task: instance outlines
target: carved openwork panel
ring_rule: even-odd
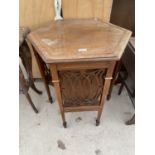
[[[88,70],[81,70],[63,71],[59,71],[60,84],[63,102],[64,106],[67,107],[82,106],[82,105],[86,106],[95,105],[99,105],[104,83],[104,78],[106,73],[106,69],[90,69]]]

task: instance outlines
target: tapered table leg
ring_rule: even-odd
[[[112,80],[112,77],[114,69],[116,63],[115,62],[111,65],[110,65],[108,69],[107,70],[107,71],[104,84],[103,89],[101,100],[100,102],[101,108],[98,112],[96,123],[96,125],[97,127],[100,123],[100,119],[103,109],[104,104],[106,100],[108,92],[109,92],[110,85]]]
[[[52,76],[52,82],[53,82],[56,93],[56,94],[58,101],[58,102],[60,109],[62,119],[64,128],[67,128],[67,123],[65,117],[65,112],[64,111],[62,99],[60,86],[59,81],[58,73],[57,70],[56,65],[50,65],[51,72]]]

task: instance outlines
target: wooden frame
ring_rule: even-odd
[[[52,81],[54,85],[55,88],[58,101],[61,113],[61,116],[63,121],[63,125],[66,129],[67,126],[67,123],[65,117],[65,112],[72,112],[89,111],[98,111],[98,113],[96,121],[96,125],[98,126],[100,122],[100,119],[105,101],[109,90],[110,84],[112,77],[113,72],[115,65],[115,61],[111,61],[107,62],[90,62],[86,64],[87,63],[75,64],[77,63],[63,64],[50,64],[50,67],[53,81],[52,79]],[[65,107],[63,103],[63,99],[61,91],[60,83],[60,79],[58,73],[58,71],[69,69],[72,70],[84,68],[82,69],[91,69],[102,68],[102,67],[107,69],[107,74],[106,72],[105,80],[103,88],[102,95],[101,93],[100,105],[88,106],[83,106],[69,107]]]
[[[52,82],[54,85],[60,109],[64,127],[67,127],[67,123],[65,117],[65,112],[86,111],[97,111],[98,113],[96,121],[96,125],[99,125],[102,112],[103,108],[107,95],[109,91],[110,84],[113,76],[113,71],[115,67],[116,61],[118,61],[122,55],[122,54],[131,35],[131,32],[117,26],[95,19],[69,19],[65,20],[61,20],[53,22],[48,26],[39,29],[32,32],[28,35],[28,39],[31,43],[36,51],[37,57],[41,57],[39,62],[45,62],[49,67],[51,71]],[[40,71],[44,68],[40,66]]]

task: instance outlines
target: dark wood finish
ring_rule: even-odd
[[[113,0],[112,10],[111,13],[111,17],[110,22],[114,24],[118,25],[124,28],[128,29],[132,31],[132,36],[135,36],[135,0]]]
[[[33,77],[32,72],[32,59],[31,54],[28,47],[27,42],[26,44],[25,39],[26,35],[31,31],[27,28],[20,28],[19,39],[19,46],[20,44],[19,51],[19,55],[22,60],[22,62],[25,68],[28,75],[28,79],[29,83],[28,81],[29,87],[31,87],[36,93],[41,94],[43,93],[35,87],[37,86],[35,86]]]
[[[106,69],[102,68],[104,69],[96,69],[78,70],[58,71],[60,84],[61,89],[61,93],[64,101],[63,106],[66,107],[72,107],[92,105],[99,105],[100,103],[101,94],[103,89],[105,75],[106,73]]]
[[[33,103],[31,98],[28,92],[28,91],[30,87],[36,92],[39,94],[42,94],[42,92],[35,87],[37,86],[35,86],[32,74],[32,61],[31,54],[27,45],[25,41],[25,39],[26,35],[31,31],[27,28],[20,28],[19,31],[19,57],[21,58],[21,62],[19,63],[22,63],[25,68],[25,71],[28,77],[28,79],[25,79],[25,78],[22,71],[20,67],[19,68],[19,77],[20,91],[22,91],[26,97],[31,106],[36,113],[38,113],[38,111],[34,104]]]
[[[129,42],[127,47],[126,48],[121,60],[122,64],[122,68],[123,68],[119,73],[118,79],[119,77],[121,84],[118,94],[120,95],[122,91],[123,87],[125,87],[127,91],[133,105],[135,108],[135,48],[133,44],[132,43],[133,38],[132,37],[130,42]],[[130,125],[135,123],[135,113],[134,116],[125,123],[128,125]]]
[[[28,83],[29,85],[36,93],[41,94],[42,94],[42,91],[38,90],[35,85],[34,82],[33,76],[32,73],[32,59],[31,54],[27,45],[25,41],[24,41],[20,47],[19,52],[19,56],[21,57],[23,64],[24,65],[28,75],[28,79],[29,83]]]
[[[43,93],[37,89],[34,83],[34,81],[32,73],[32,60],[31,53],[32,51],[33,53],[33,50],[27,39],[25,39],[28,33],[30,33],[30,32],[29,28],[20,28],[19,39],[19,43],[20,47],[19,50],[19,54],[21,58],[27,72],[28,76],[28,82],[29,80],[28,84],[30,88],[31,87],[36,93],[41,94]],[[48,86],[49,82],[50,83],[49,81],[51,81],[51,77],[49,71],[49,70],[45,64],[42,60],[38,58],[42,66],[42,71],[44,75],[45,79],[44,81],[46,90],[47,90],[47,95],[48,93],[49,101],[52,103],[53,102],[50,93]],[[31,50],[31,52],[29,51]]]
[[[106,23],[96,19],[82,19],[74,20],[64,20],[53,22],[47,27],[41,28],[29,34],[28,39],[35,49],[40,57],[49,65],[51,71],[52,77],[52,82],[54,85],[60,109],[64,127],[67,127],[67,123],[65,117],[65,112],[86,111],[97,111],[98,113],[96,121],[96,125],[99,125],[102,112],[104,105],[109,89],[113,74],[113,71],[116,63],[120,58],[129,39],[131,35],[131,32],[109,23]]]
[[[37,63],[38,64],[41,75],[44,81],[44,84],[47,92],[48,98],[51,103],[53,103],[53,100],[51,96],[50,91],[48,84],[49,84],[48,81],[45,71],[47,70],[46,67],[46,65],[35,50],[33,48],[31,44],[28,39],[26,39],[27,44],[28,44],[30,50],[32,50],[30,51],[34,53],[35,57],[36,57]]]
[[[27,99],[35,112],[38,113],[38,111],[33,103],[29,94],[30,93],[27,93],[25,94]]]
[[[118,76],[121,66],[121,61],[117,61],[116,64],[113,74],[113,78],[111,84],[110,83],[110,88],[107,96],[107,100],[110,100],[112,91],[113,89],[113,87],[116,82],[116,80]]]
[[[135,124],[135,115],[134,113],[133,117],[126,122],[126,125],[131,125]]]
[[[30,96],[28,92],[29,88],[29,84],[28,83],[25,79],[23,74],[20,68],[19,69],[19,78],[20,86],[22,91],[25,95],[28,101],[35,112],[38,113],[38,111],[34,104],[33,103]]]
[[[128,29],[132,31],[132,36],[135,36],[135,0],[113,0],[113,2],[111,14],[110,22],[114,24],[118,25],[124,28]],[[120,71],[121,66],[121,62],[119,61],[118,60],[117,65],[114,72],[113,78],[110,88],[109,93],[107,99],[109,100],[111,97],[112,90],[114,85],[116,82],[118,76],[118,72]]]

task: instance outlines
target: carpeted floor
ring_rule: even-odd
[[[134,141],[135,125],[127,126],[123,123],[130,118],[134,112],[134,109],[125,89],[119,97],[117,94],[119,86],[115,86],[113,91],[111,101],[106,101],[104,109],[102,114],[100,126],[97,127],[95,126],[96,112],[85,112],[67,113],[66,118],[68,127],[66,129],[62,127],[62,122],[57,101],[52,104],[48,102],[47,94],[46,94],[44,86],[42,82],[36,82],[36,87],[43,91],[43,95],[39,95],[34,92],[30,89],[29,93],[30,92],[32,99],[39,111],[39,114],[35,114],[28,102],[23,94],[20,94],[19,103],[20,125],[19,123],[20,134],[20,143],[19,147],[20,151],[20,155],[134,155]],[[54,90],[52,86],[51,89],[52,95],[55,101]]]

